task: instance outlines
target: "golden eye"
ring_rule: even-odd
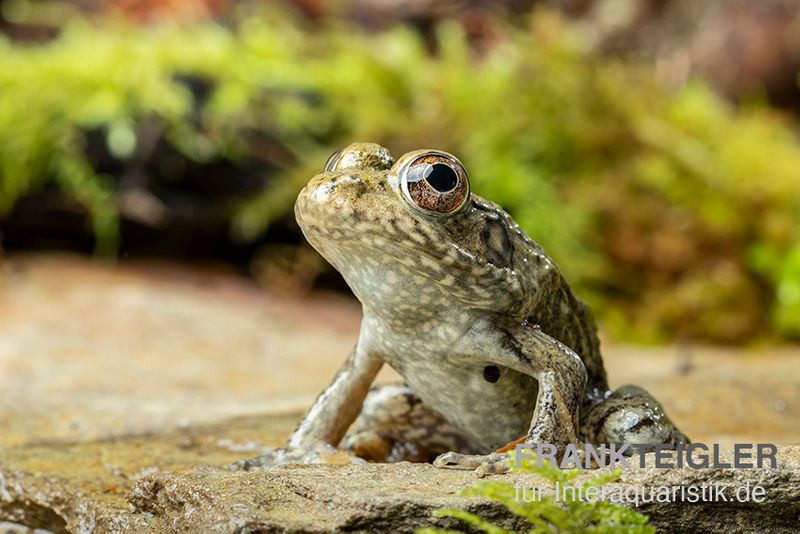
[[[428,214],[441,215],[446,215],[454,213],[464,206],[469,196],[469,182],[466,172],[461,164],[455,157],[443,152],[428,152],[420,155],[415,158],[401,170],[400,179],[400,184],[404,197],[415,207]]]

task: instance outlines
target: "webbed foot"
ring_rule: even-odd
[[[482,477],[488,474],[501,474],[509,471],[509,455],[506,453],[493,453],[486,455],[467,455],[454,452],[449,452],[439,455],[433,462],[433,466],[438,468],[460,470],[473,470],[477,476]]]

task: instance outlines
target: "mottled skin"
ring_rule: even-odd
[[[505,455],[490,453],[514,440],[555,444],[561,451],[568,443],[597,442],[669,443],[685,440],[648,393],[631,386],[610,393],[592,315],[541,248],[497,205],[469,192],[466,173],[454,157],[438,151],[413,151],[395,162],[386,149],[367,143],[351,145],[330,158],[325,171],[313,177],[300,194],[295,207],[296,218],[309,242],[340,272],[364,307],[358,344],[330,386],[321,394],[283,449],[242,464],[246,467],[296,461],[324,461],[361,413],[344,444],[351,452],[373,460],[428,459],[442,452],[433,465],[496,472],[505,469]],[[439,200],[433,177],[413,183],[411,168],[427,170],[437,161],[456,170],[436,167],[458,186]],[[403,377],[405,385],[368,391],[382,364],[387,363]],[[447,213],[429,212],[425,208],[451,210]]]

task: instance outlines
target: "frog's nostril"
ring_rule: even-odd
[[[319,185],[312,190],[308,196],[312,200],[318,202],[324,202],[329,199],[331,194],[336,188],[336,183],[332,181],[328,181]]]

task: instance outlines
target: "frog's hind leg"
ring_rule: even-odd
[[[638,445],[676,444],[689,442],[688,438],[673,424],[658,401],[646,391],[638,386],[628,385],[619,388],[608,397],[599,403],[584,409],[581,427],[583,437],[587,442],[597,444],[621,444],[626,443]]]
[[[370,461],[381,462],[396,462],[400,461],[429,462],[441,453],[453,450],[472,454],[475,450],[459,430],[445,420],[443,416],[426,405],[414,392],[410,387],[403,385],[385,385],[373,388],[365,399],[361,413],[343,440],[342,446],[360,457]]]

